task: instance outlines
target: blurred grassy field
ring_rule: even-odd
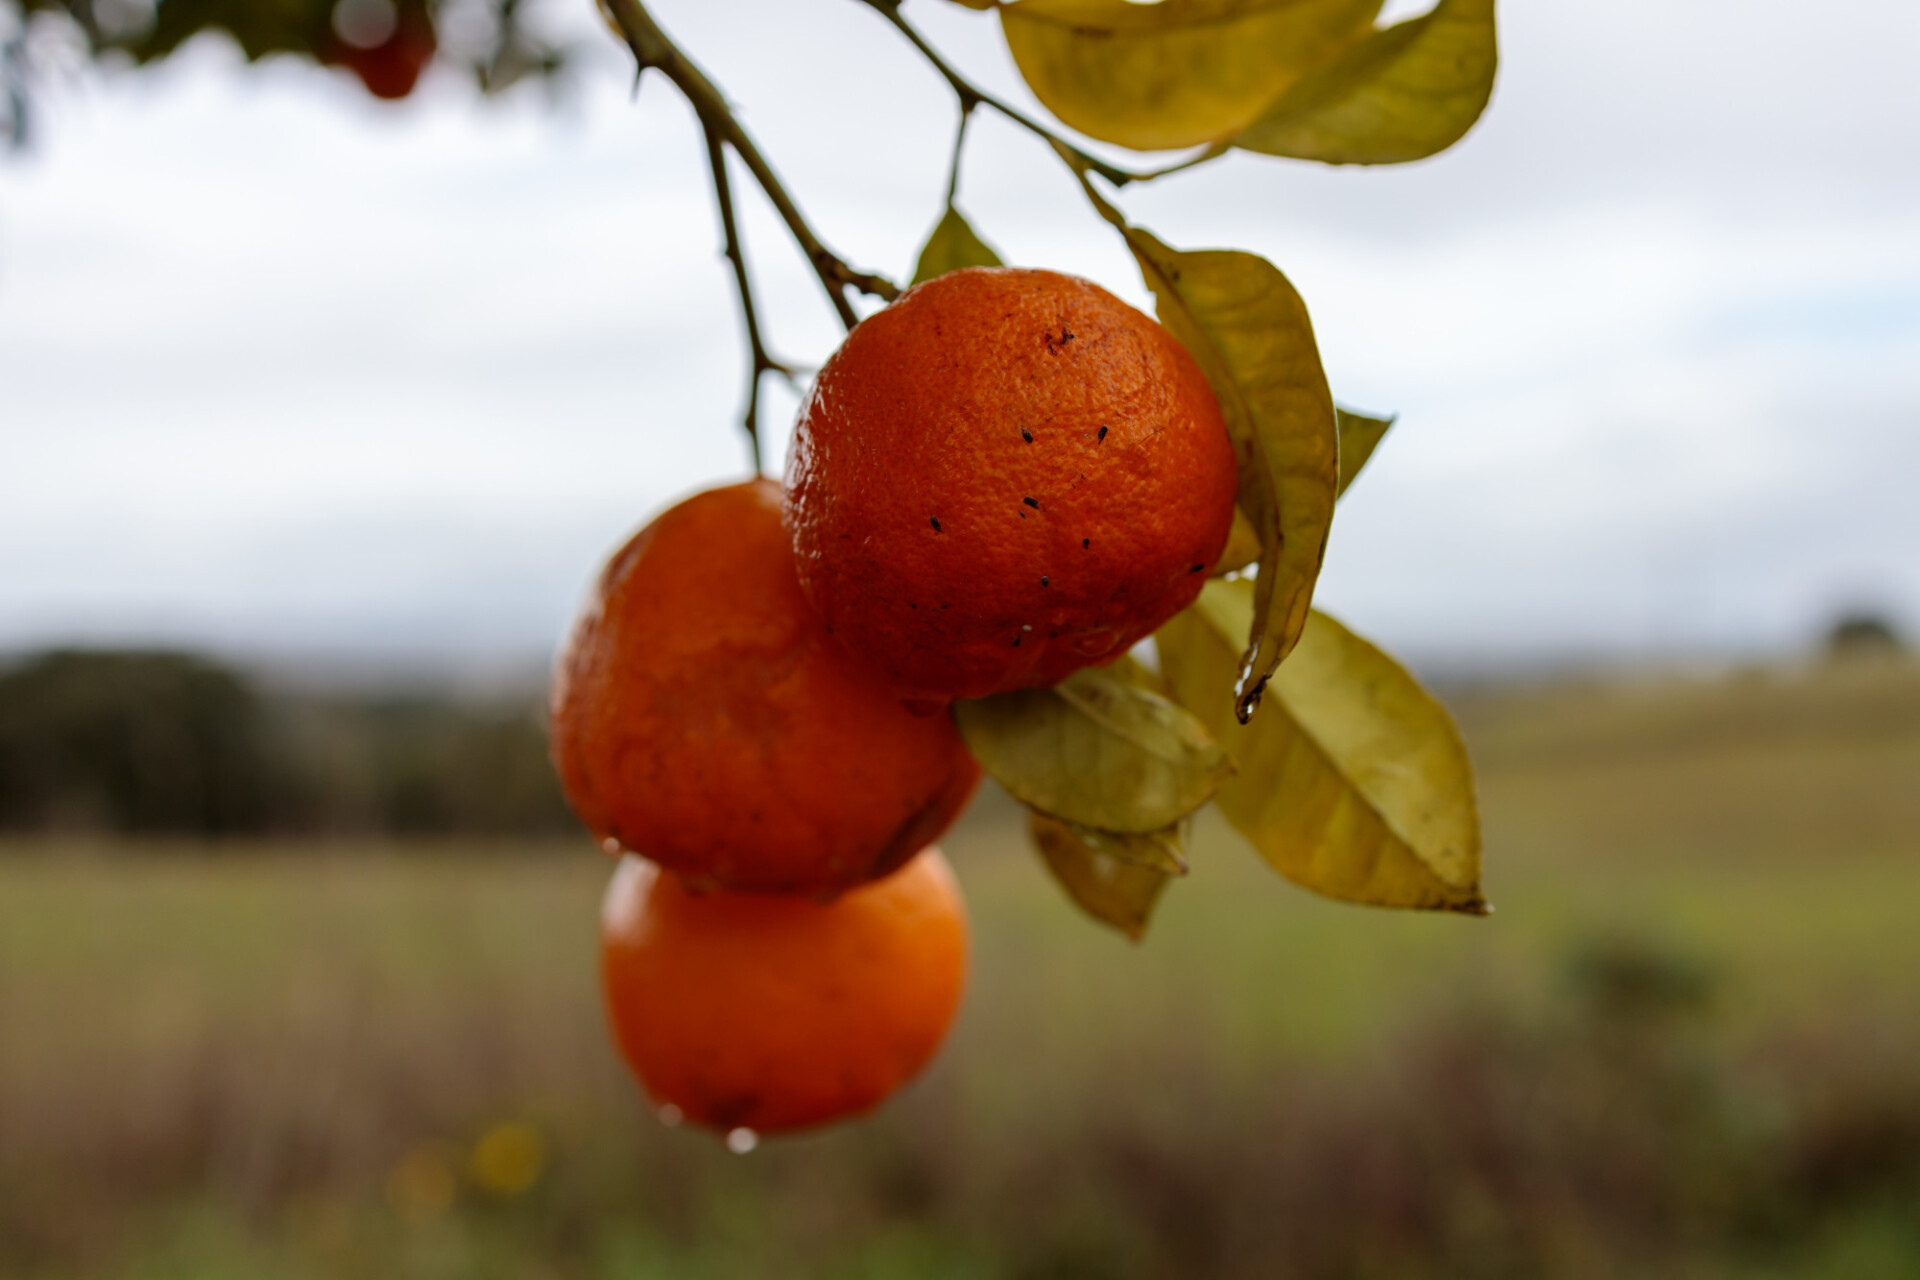
[[[1312,899],[1271,875],[1225,828],[1202,824],[1190,879],[1173,887],[1145,945],[1134,947],[1079,919],[1024,850],[1014,807],[988,794],[946,842],[974,912],[976,964],[963,1018],[936,1068],[872,1121],[731,1156],[708,1137],[658,1126],[618,1067],[599,1021],[592,932],[607,865],[590,847],[116,847],[73,842],[0,845],[0,1275],[11,1277],[673,1277],[1700,1276],[1913,1277],[1920,1258],[1920,670],[1887,663],[1803,672],[1460,692],[1454,699],[1481,774],[1491,920],[1375,913]],[[530,1186],[504,1187],[475,1148],[500,1130],[539,1145]]]

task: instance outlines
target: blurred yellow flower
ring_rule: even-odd
[[[524,1122],[506,1122],[493,1127],[475,1144],[469,1165],[469,1172],[474,1182],[487,1191],[504,1196],[516,1196],[530,1189],[543,1172],[546,1161],[545,1142],[538,1130]]]

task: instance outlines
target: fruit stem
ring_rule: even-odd
[[[899,289],[883,277],[855,270],[825,247],[809,225],[750,136],[738,122],[719,88],[678,48],[653,19],[640,0],[603,0],[607,12],[615,21],[642,70],[656,68],[678,88],[702,122],[739,155],[784,222],[814,270],[844,326],[850,329],[859,321],[846,294],[847,287],[889,301],[898,296]]]
[[[956,201],[964,143],[970,118],[976,104],[963,96],[960,100],[959,116],[950,165],[946,197],[946,206],[952,208]]]
[[[722,137],[717,128],[703,118],[702,123],[707,145],[715,194],[725,239],[725,254],[732,264],[748,345],[748,383],[743,425],[748,437],[752,463],[756,474],[764,474],[763,455],[757,415],[761,376],[770,372],[779,374],[792,385],[795,371],[770,356],[763,342],[741,239],[737,225]]]
[[[1225,146],[1209,147],[1195,156],[1164,169],[1147,172],[1134,172],[1117,167],[1082,150],[1014,107],[971,83],[950,65],[900,13],[901,0],[858,0],[879,13],[897,29],[947,82],[959,99],[964,127],[965,116],[978,106],[985,105],[1072,157],[1070,163],[1078,170],[1092,170],[1117,187],[1138,181],[1147,181],[1212,159],[1226,150]]]

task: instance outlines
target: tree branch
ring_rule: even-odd
[[[900,290],[884,277],[855,270],[821,243],[760,151],[733,114],[721,90],[665,34],[639,0],[601,0],[607,12],[617,24],[641,68],[657,69],[679,89],[704,125],[738,154],[775,208],[815,272],[844,326],[851,329],[858,319],[846,294],[849,287],[890,302]]]
[[[747,265],[734,211],[723,141],[718,131],[703,120],[703,131],[706,139],[714,189],[725,239],[725,254],[732,264],[748,346],[748,383],[743,425],[749,440],[752,461],[756,474],[764,474],[763,452],[758,429],[757,409],[762,375],[771,372],[779,374],[791,384],[794,376],[791,368],[771,357],[763,343]]]
[[[1145,181],[1212,158],[1217,153],[1211,150],[1167,169],[1143,173],[1122,169],[1084,151],[1019,110],[971,83],[948,63],[900,13],[901,0],[858,0],[880,14],[899,31],[947,82],[960,100],[963,117],[976,106],[985,105],[1049,143],[1057,150],[1071,157],[1076,170],[1095,172],[1116,187],[1137,181]]]

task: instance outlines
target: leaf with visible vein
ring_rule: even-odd
[[[1207,802],[1234,765],[1193,713],[1135,681],[1129,669],[1087,668],[1051,689],[1024,690],[954,703],[954,720],[981,767],[1024,804],[1061,819],[1113,833],[1150,833],[1166,828]]]
[[[1498,61],[1494,0],[1442,0],[1430,13],[1381,30],[1348,49],[1337,61],[1300,79],[1232,140],[1235,147],[1262,153],[1339,164],[1388,164],[1418,160],[1442,151],[1463,137],[1480,117],[1490,99]]]
[[[1018,69],[1039,100],[1064,123],[1089,136],[1138,150],[1178,149],[1228,139],[1248,126],[1305,74],[1331,61],[1369,33],[1381,0],[1164,0],[1151,6],[1119,0],[1020,0],[1000,8],[1003,32]]]
[[[1481,841],[1471,773],[1464,746],[1446,710],[1392,659],[1324,614],[1316,612],[1293,656],[1271,684],[1272,705],[1256,722],[1242,726],[1217,709],[1235,674],[1234,638],[1245,625],[1254,605],[1250,583],[1210,581],[1197,604],[1166,624],[1155,637],[1164,675],[1175,698],[1201,716],[1240,766],[1215,797],[1221,812],[1276,869],[1303,886],[1331,897],[1372,905],[1486,913],[1479,885]]]

